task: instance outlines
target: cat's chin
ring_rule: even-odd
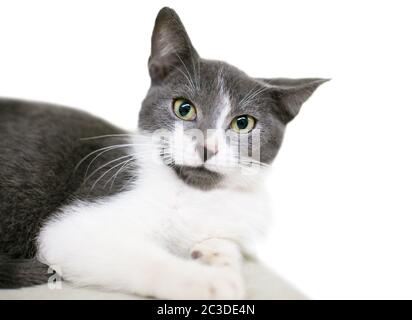
[[[189,185],[203,190],[207,190],[212,189],[218,185],[222,181],[223,175],[219,173],[206,168],[203,166],[190,166],[174,165],[172,168],[175,172],[177,176]]]

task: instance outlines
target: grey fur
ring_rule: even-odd
[[[50,277],[53,273],[49,272],[49,267],[41,263],[34,259],[12,259],[6,256],[0,256],[0,288],[17,288],[27,286],[37,285],[42,284],[47,282]]]
[[[118,178],[111,189],[103,186],[112,175],[109,175],[92,189],[94,182],[111,166],[106,166],[98,170],[85,184],[85,171],[91,161],[91,157],[74,170],[82,158],[95,150],[125,141],[121,138],[81,140],[82,138],[123,133],[123,131],[98,118],[77,110],[47,104],[8,99],[0,99],[0,242],[0,257],[8,257],[8,271],[11,267],[11,259],[33,259],[37,251],[35,239],[42,225],[55,214],[64,205],[68,204],[75,199],[90,201],[113,194],[121,190],[130,176],[130,170],[125,170]],[[112,160],[127,154],[126,148],[119,148],[103,154],[93,162],[89,171],[93,171]],[[0,272],[4,276],[4,260],[0,258]],[[16,261],[16,268],[22,268],[22,261]],[[39,279],[44,279],[44,274],[39,274]],[[0,284],[11,283],[4,280]]]
[[[133,161],[119,175],[113,185],[110,180],[114,175],[103,175],[106,170],[115,168],[119,161],[129,155],[127,146],[109,150],[97,158],[89,157],[78,166],[82,159],[98,149],[125,142],[125,138],[121,136],[83,140],[82,138],[125,133],[105,121],[80,111],[63,107],[39,103],[8,99],[0,99],[0,276],[0,287],[26,285],[45,281],[45,269],[33,260],[37,250],[35,240],[42,225],[57,213],[62,206],[69,204],[75,199],[90,201],[110,196],[125,189],[130,179],[136,179],[138,164]],[[287,123],[297,115],[301,106],[325,79],[260,79],[250,77],[238,69],[224,62],[207,60],[200,57],[194,48],[177,14],[171,8],[162,8],[157,17],[152,38],[152,49],[148,65],[151,78],[151,86],[142,104],[138,123],[139,129],[150,132],[171,127],[179,120],[172,111],[173,99],[180,97],[187,98],[201,109],[201,115],[194,121],[183,122],[185,129],[195,128],[204,131],[214,127],[221,110],[218,109],[222,87],[229,96],[232,107],[229,118],[245,114],[253,115],[257,120],[257,128],[261,129],[261,163],[271,163],[279,150]],[[193,187],[209,190],[225,177],[201,167],[176,167],[175,172],[178,177]],[[87,167],[95,175],[84,181]],[[9,279],[3,279],[7,273],[11,273]],[[33,259],[29,260],[17,260],[13,263],[12,259]]]

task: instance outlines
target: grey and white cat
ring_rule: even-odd
[[[66,280],[78,285],[88,285],[161,298],[228,299],[243,298],[245,293],[241,273],[243,256],[253,255],[254,245],[266,233],[271,214],[263,184],[269,166],[279,150],[286,126],[297,114],[301,106],[325,79],[267,79],[253,78],[227,63],[199,58],[177,14],[171,8],[163,8],[158,15],[154,27],[149,65],[151,85],[140,111],[137,133],[125,132],[96,117],[73,109],[11,99],[0,99],[0,287],[18,287],[42,283],[48,280],[47,266],[52,266]],[[192,133],[203,135],[202,139]]]

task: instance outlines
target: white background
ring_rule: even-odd
[[[411,203],[412,163],[411,45],[412,11],[407,1],[202,1],[13,1],[0,1],[0,95],[48,101],[83,108],[130,130],[136,126],[139,105],[149,86],[146,64],[150,48],[150,36],[157,11],[165,5],[175,8],[180,15],[199,53],[204,57],[226,60],[254,76],[267,77],[331,77],[332,81],[323,85],[305,105],[297,118],[290,126],[268,183],[275,205],[275,224],[270,240],[262,251],[262,258],[312,298],[412,298],[412,207]]]

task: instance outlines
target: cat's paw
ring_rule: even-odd
[[[239,250],[236,244],[225,240],[217,239],[209,239],[195,245],[192,249],[190,254],[191,258],[199,261],[205,264],[209,265],[229,267],[236,268],[240,268],[241,259],[241,255]]]
[[[237,270],[227,267],[212,267],[207,272],[198,275],[196,279],[189,280],[185,282],[181,289],[182,291],[186,292],[185,299],[198,299],[227,300],[236,300],[245,298],[245,289],[243,277]]]
[[[194,269],[181,270],[181,277],[170,279],[158,288],[158,294],[154,294],[159,298],[172,299],[189,299],[212,300],[236,300],[245,298],[245,290],[244,281],[241,273],[234,269],[226,267],[213,267],[196,265]]]

